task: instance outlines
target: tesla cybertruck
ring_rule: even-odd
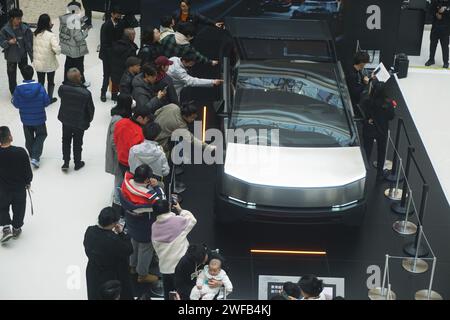
[[[224,145],[224,163],[218,167],[215,208],[216,220],[223,222],[242,220],[284,223],[343,223],[349,225],[358,225],[362,222],[366,206],[366,164],[342,67],[337,59],[333,38],[325,21],[234,18],[226,19],[226,27],[232,39],[226,48],[223,60],[224,85],[218,114],[221,121],[221,128],[228,138]],[[229,131],[237,135],[230,138]]]

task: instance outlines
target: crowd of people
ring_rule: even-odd
[[[174,146],[171,140],[172,132],[181,129],[185,131],[183,138],[207,148],[213,148],[194,137],[187,128],[196,118],[198,112],[194,102],[182,100],[181,90],[190,86],[212,87],[221,85],[222,79],[198,79],[188,72],[197,63],[205,63],[213,67],[219,63],[196,51],[191,42],[200,23],[222,28],[223,23],[213,21],[190,10],[190,1],[184,0],[180,2],[180,10],[173,16],[162,17],[160,26],[143,30],[139,49],[134,28],[127,24],[119,7],[114,7],[105,14],[105,20],[100,30],[99,58],[103,64],[103,82],[99,93],[101,102],[106,102],[109,87],[115,105],[111,110],[111,120],[106,137],[105,171],[115,176],[112,203],[100,212],[97,225],[89,227],[85,232],[84,247],[89,260],[86,272],[88,299],[133,299],[136,294],[132,289],[132,278],[135,274],[137,283],[163,283],[164,298],[190,299],[215,299],[223,286],[225,296],[233,291],[231,282],[222,267],[223,259],[220,255],[213,256],[205,245],[189,244],[188,235],[197,223],[193,213],[180,207],[181,196],[173,192],[172,183],[176,171],[169,154]],[[12,146],[12,135],[8,127],[0,127],[0,223],[3,227],[2,244],[19,237],[22,230],[26,204],[26,192],[30,187],[34,170],[39,168],[47,133],[45,108],[59,100],[54,96],[56,72],[59,66],[57,56],[65,54],[64,81],[57,90],[60,101],[58,119],[62,124],[62,136],[63,172],[69,172],[72,154],[76,172],[85,166],[82,155],[84,133],[90,127],[95,115],[95,108],[89,83],[84,75],[84,59],[89,52],[86,40],[92,27],[91,21],[83,22],[80,2],[73,1],[68,4],[66,14],[60,17],[59,35],[52,31],[53,23],[48,13],[40,15],[35,32],[22,21],[23,13],[20,9],[9,10],[9,22],[0,30],[0,43],[5,53],[12,104],[19,110],[24,132],[26,149]],[[17,85],[17,67],[25,80]],[[200,277],[198,281],[190,276],[194,273]]]
[[[173,165],[170,155],[174,145],[171,140],[172,133],[181,129],[184,133],[183,139],[203,148],[215,148],[195,138],[187,127],[197,118],[197,106],[191,101],[183,101],[182,92],[186,87],[207,87],[220,86],[224,81],[220,79],[201,79],[190,74],[190,70],[197,62],[214,68],[218,63],[195,49],[191,44],[200,23],[223,29],[223,23],[214,21],[190,10],[190,0],[181,0],[179,11],[172,16],[162,17],[160,26],[144,29],[138,47],[134,28],[123,21],[121,9],[115,6],[107,13],[100,31],[99,57],[103,65],[103,82],[99,93],[101,102],[107,102],[107,88],[111,88],[111,98],[116,104],[111,110],[111,118],[106,137],[105,172],[114,175],[113,196],[111,205],[103,209],[98,217],[98,224],[87,229],[84,240],[85,251],[89,260],[86,272],[88,299],[134,299],[130,276],[137,275],[137,283],[163,282],[164,298],[203,300],[224,297],[233,291],[233,286],[225,270],[223,257],[213,254],[204,244],[190,244],[187,237],[197,222],[195,215],[180,206],[181,193],[186,186],[171,188],[173,179],[181,169]],[[65,54],[64,81],[57,91],[60,103],[58,119],[62,124],[62,171],[69,172],[72,153],[75,172],[86,166],[82,156],[84,134],[94,120],[95,108],[89,83],[84,76],[84,58],[89,52],[86,39],[92,26],[89,22],[82,26],[80,16],[81,4],[73,0],[68,6],[68,13],[60,18],[59,38],[52,30],[53,25],[49,14],[40,15],[35,32],[22,22],[23,13],[19,8],[9,11],[9,21],[0,31],[0,45],[4,50],[12,103],[19,111],[24,130],[26,150],[12,145],[13,138],[8,127],[0,127],[0,223],[3,227],[2,244],[21,235],[26,205],[26,190],[30,188],[33,176],[30,165],[39,169],[47,132],[45,108],[59,100],[54,96],[55,84],[55,73],[59,67],[57,55]],[[375,138],[378,150],[378,163],[383,163],[387,140],[388,123],[394,117],[395,101],[389,98],[383,85],[370,76],[365,76],[362,71],[369,60],[367,53],[357,52],[353,66],[347,76],[352,102],[359,107],[364,118],[363,134],[365,143],[364,148],[369,159]],[[322,300],[322,282],[313,276],[302,277],[298,284],[287,283],[281,297],[291,300],[300,298]],[[25,80],[17,85],[17,67]],[[383,166],[378,166],[378,178],[384,178]],[[150,266],[157,264],[156,272],[150,272]],[[12,206],[13,218],[8,213]]]
[[[344,300],[343,296],[338,296],[332,297],[325,294],[323,281],[319,279],[314,274],[307,274],[309,275],[302,276],[296,284],[290,281],[284,283],[282,289],[280,293],[272,296],[269,300],[287,300],[291,301],[296,300]]]

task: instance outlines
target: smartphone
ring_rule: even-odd
[[[170,291],[169,294],[169,300],[177,300],[177,292],[175,291]]]
[[[166,85],[163,89],[162,91],[166,93],[167,93],[168,85]]]
[[[176,205],[178,202],[178,196],[176,194],[172,194],[171,197],[171,203],[172,205]]]

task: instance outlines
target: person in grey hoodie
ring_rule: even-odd
[[[9,11],[9,21],[0,31],[0,45],[3,49],[7,66],[7,70],[9,85],[9,89],[12,96],[17,85],[17,66],[18,66],[23,76],[23,68],[28,65],[27,54],[33,62],[33,35],[31,30],[28,25],[22,23],[23,11],[17,8],[15,8]]]
[[[147,124],[143,129],[143,132],[145,139],[143,143],[134,146],[130,149],[129,158],[130,172],[134,173],[136,168],[143,164],[147,164],[153,170],[153,174],[157,177],[159,181],[162,181],[163,177],[167,176],[170,172],[168,161],[162,148],[155,140],[161,132],[161,127],[155,122]]]
[[[82,82],[85,87],[89,87],[91,85],[85,80],[84,73],[84,56],[88,54],[89,52],[86,40],[89,29],[82,29],[81,24],[81,3],[72,0],[67,6],[68,13],[60,17],[60,39],[61,53],[66,55],[66,59],[64,69],[64,82],[68,82],[67,73],[70,68],[76,68],[80,71],[82,78]]]
[[[152,114],[157,110],[163,106],[163,100],[167,93],[163,90],[155,92],[154,84],[156,83],[157,71],[151,65],[145,64],[141,69],[142,73],[138,75],[134,78],[132,83],[133,89],[133,98],[136,102],[137,108],[144,107],[151,111]]]

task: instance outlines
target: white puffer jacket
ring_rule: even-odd
[[[53,72],[57,70],[59,66],[56,56],[61,53],[61,48],[59,44],[58,36],[50,31],[45,31],[34,37],[33,46],[34,57],[33,64],[36,72]]]

